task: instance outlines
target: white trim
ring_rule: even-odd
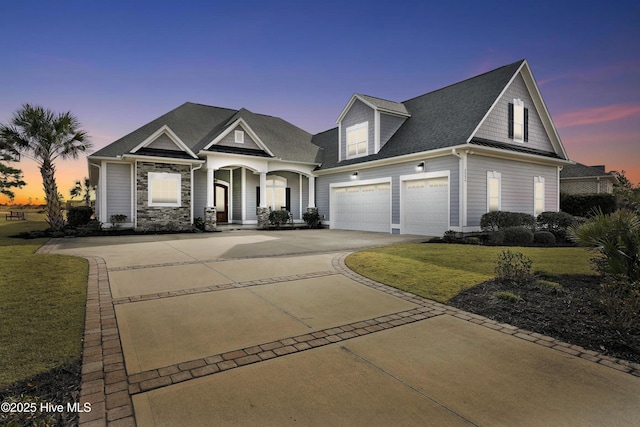
[[[489,179],[498,179],[498,196],[497,194],[498,202],[498,211],[502,210],[501,202],[502,196],[502,187],[501,172],[493,171],[487,171],[486,190],[486,211],[491,213],[490,206],[490,194]]]
[[[343,158],[342,157],[342,150],[343,146],[342,135],[342,126],[341,121],[338,125],[339,139],[338,144],[339,142],[338,153],[338,162],[341,162]]]
[[[242,198],[241,217],[241,221],[243,225],[246,220],[247,212],[247,208],[248,200],[247,202],[246,181],[246,173],[247,169],[243,166],[241,169],[241,190]]]
[[[303,184],[303,178],[302,180],[303,175],[302,174],[298,174],[299,178],[299,207],[298,205],[299,213],[299,218],[302,219],[303,210],[303,188],[302,190]]]
[[[146,161],[156,163],[163,163],[176,164],[187,165],[200,164],[204,163],[204,160],[198,159],[181,159],[166,157],[149,156],[134,154],[123,154],[120,159],[116,158],[112,160],[130,159],[136,161]]]
[[[235,129],[234,132],[234,143],[244,144],[244,131],[242,130]]]
[[[515,98],[512,100],[513,106],[513,141],[519,143],[524,143],[524,136],[526,131],[525,128],[524,112],[525,110],[524,103],[520,98]],[[516,137],[516,125],[521,126],[521,137],[519,138]],[[520,118],[516,113],[516,107],[521,109],[522,114]],[[516,120],[517,118],[521,119],[521,121]]]
[[[130,153],[135,153],[139,150],[149,145],[155,141],[159,137],[163,134],[166,134],[178,148],[187,153],[197,159],[197,157],[189,148],[167,125],[163,125],[161,128],[156,131],[150,136],[143,141],[130,151]]]
[[[369,107],[375,110],[388,114],[406,118],[411,117],[411,115],[407,113],[403,113],[395,111],[393,111],[378,107],[367,100],[363,98],[358,94],[353,94],[349,101],[340,114],[336,122],[336,123],[340,124],[346,114],[354,103],[356,99],[360,101]],[[402,104],[401,102],[397,104]]]
[[[450,176],[450,170],[441,170],[443,171],[425,172],[406,175],[402,175],[399,177],[400,189],[400,201],[399,205],[400,213],[400,234],[406,234],[405,231],[406,226],[404,223],[403,215],[404,211],[404,183],[407,181],[411,181],[433,179],[447,177],[447,186],[448,190],[447,195],[447,230],[451,228],[451,199],[451,190],[450,185],[451,181]]]
[[[251,138],[256,144],[260,148],[267,153],[272,157],[276,157],[267,147],[264,143],[247,123],[241,117],[226,128],[225,130],[210,142],[200,151],[207,151],[211,146],[216,144],[226,137],[232,130],[236,130],[237,127],[242,127],[243,130],[248,133]]]
[[[228,214],[228,223],[232,223],[233,221],[233,179],[234,171],[233,169],[229,169],[229,195],[228,208],[229,212],[231,215]]]
[[[380,112],[376,109],[374,112],[374,154],[377,154],[380,150],[380,124],[381,120],[380,116]]]
[[[561,185],[560,175],[561,171],[563,168],[562,166],[558,166],[557,168],[556,185],[557,183],[556,194],[556,204],[556,212],[560,212],[560,183]]]

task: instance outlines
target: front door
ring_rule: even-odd
[[[215,199],[216,215],[216,219],[217,223],[228,223],[228,187],[222,184],[216,183],[215,186]]]

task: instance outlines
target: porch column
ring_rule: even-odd
[[[214,177],[214,169],[208,167],[207,172],[207,196],[206,205],[204,209],[204,213],[205,231],[211,232],[216,230],[216,211],[214,201]]]
[[[309,200],[308,207],[312,208],[316,208],[315,201],[315,177],[311,174],[308,178],[309,191],[308,192],[309,196]]]
[[[269,224],[269,208],[267,208],[266,197],[266,172],[260,172],[260,206],[256,207],[257,225],[259,229],[264,229],[268,228]]]

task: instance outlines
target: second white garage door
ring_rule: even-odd
[[[442,236],[444,232],[448,230],[449,226],[449,186],[447,177],[412,180],[403,182],[402,202],[402,232],[406,234],[412,234],[434,236]]]
[[[331,219],[331,228],[337,229],[386,232],[390,232],[391,222],[391,188],[389,183],[340,187],[334,187],[331,191],[331,204],[332,208]]]

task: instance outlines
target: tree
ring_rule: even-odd
[[[81,180],[77,180],[74,187],[70,189],[71,198],[74,198],[80,196],[84,199],[86,206],[91,206],[91,196],[93,189],[90,182],[89,178],[85,177],[81,182]]]
[[[0,194],[3,194],[8,197],[11,202],[15,198],[15,193],[10,189],[15,188],[20,188],[27,184],[22,179],[22,171],[5,164],[1,161],[7,161],[11,162],[19,160],[19,155],[15,149],[0,140]]]
[[[621,172],[613,171],[613,174],[618,178],[618,182],[614,184],[614,194],[616,198],[618,208],[625,208],[640,214],[640,184],[635,186],[631,182],[626,176],[626,173],[623,169]]]
[[[46,201],[47,221],[54,232],[64,229],[64,222],[55,175],[55,160],[59,158],[66,159],[76,159],[91,147],[87,133],[81,129],[78,119],[69,112],[63,113],[55,113],[40,106],[33,106],[25,103],[14,115],[9,124],[0,124],[0,143],[13,148],[27,157],[36,161],[39,167],[42,178]]]

